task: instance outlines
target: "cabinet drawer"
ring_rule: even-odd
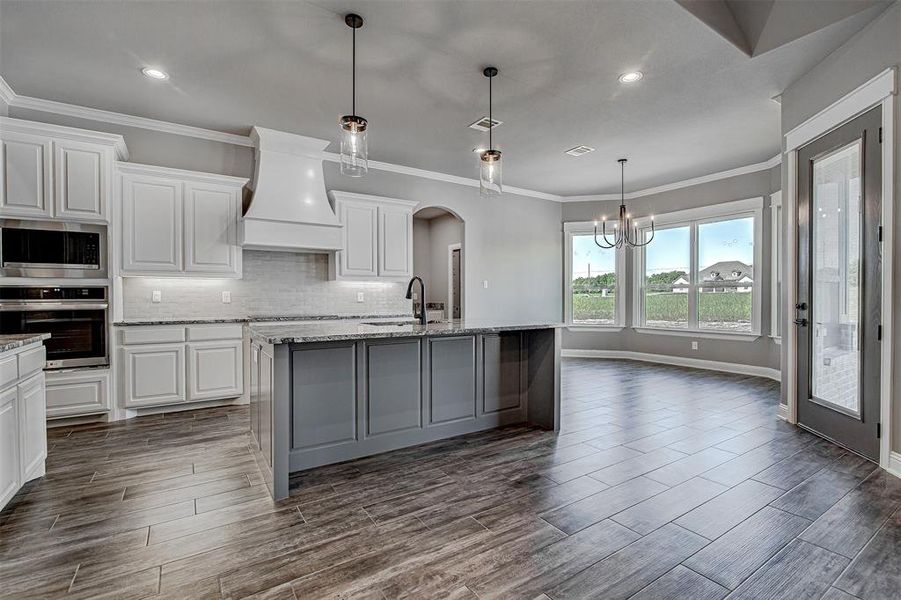
[[[18,354],[18,375],[21,380],[43,369],[46,363],[45,356],[46,353],[43,344],[39,346],[22,352]]]
[[[216,324],[214,325],[196,325],[187,327],[187,341],[194,341],[223,340],[229,340],[242,339],[243,333],[243,326],[240,324],[228,324],[222,325]]]
[[[47,418],[54,418],[102,413],[109,411],[109,370],[98,370],[83,372],[48,372],[46,379]]]
[[[176,343],[185,341],[185,327],[129,327],[121,329],[121,334],[120,338],[123,345],[155,343]]]
[[[6,357],[0,358],[0,389],[4,388],[18,379],[18,360],[16,355],[11,355]]]

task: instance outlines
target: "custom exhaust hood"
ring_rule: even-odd
[[[295,252],[330,253],[342,249],[343,228],[329,202],[325,187],[322,165],[322,154],[329,141],[257,127],[253,127],[250,135],[255,147],[255,164],[251,202],[244,215],[241,228],[241,244],[244,249]]]

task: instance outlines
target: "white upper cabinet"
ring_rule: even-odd
[[[331,263],[331,276],[337,279],[406,279],[412,275],[412,215],[416,202],[412,201],[360,194],[334,191],[333,196],[340,221],[344,227],[343,249],[337,253]]]
[[[240,199],[240,189],[234,187],[207,183],[188,182],[185,187],[184,221],[185,233],[185,270],[189,272],[226,273],[240,273],[241,250],[237,239],[238,210]]]
[[[241,251],[237,237],[241,200],[241,191],[247,180],[232,177],[127,163],[117,163],[121,185],[121,239],[122,257],[120,274],[124,276],[138,276],[164,273],[168,276],[215,277],[241,277]]]
[[[51,213],[50,192],[50,173],[51,143],[47,137],[4,131],[2,138],[3,161],[2,166],[2,197],[0,201],[3,216],[18,216],[49,217]]]
[[[182,270],[182,217],[183,187],[181,182],[175,179],[139,174],[124,174],[122,179],[123,251],[122,272],[178,272]]]
[[[55,186],[54,207],[56,216],[70,220],[107,220],[110,169],[113,161],[113,154],[108,148],[82,142],[63,140],[54,141],[54,170]]]
[[[73,221],[108,222],[112,166],[116,157],[123,159],[128,157],[122,136],[0,117],[0,217],[50,219]]]

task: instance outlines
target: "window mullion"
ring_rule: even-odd
[[[698,272],[699,262],[698,239],[698,225],[696,221],[690,223],[690,278],[688,305],[689,312],[688,319],[688,329],[695,330],[699,328],[698,307],[698,295],[699,291],[698,284],[699,276]]]

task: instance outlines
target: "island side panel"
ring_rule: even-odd
[[[285,344],[277,344],[272,347],[273,351],[271,375],[271,404],[272,494],[275,500],[287,498],[289,494],[291,415],[291,401],[292,397],[291,382],[292,373],[289,346]]]
[[[561,333],[559,329],[530,330],[526,334],[528,380],[527,387],[528,417],[529,422],[543,428],[559,432],[560,424],[561,365],[560,361],[561,347]]]

